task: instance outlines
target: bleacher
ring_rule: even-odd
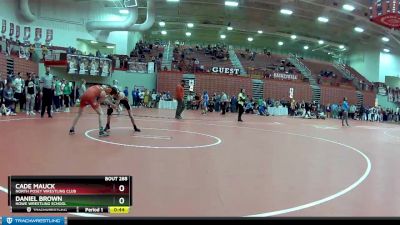
[[[173,54],[172,70],[177,71],[181,70],[187,72],[193,72],[195,67],[200,67],[195,69],[199,72],[199,68],[203,66],[204,68],[204,72],[211,71],[212,67],[225,67],[232,68],[234,67],[232,63],[229,58],[225,58],[221,59],[214,57],[210,54],[206,54],[206,48],[198,48],[190,46],[180,46],[176,48]],[[198,66],[195,65],[196,58],[199,62]],[[184,53],[184,61],[182,61],[182,53]],[[226,54],[228,54],[227,51],[226,49]]]
[[[347,65],[345,65],[346,69],[348,69],[353,76],[359,80],[363,81],[364,83],[370,85],[368,86],[372,86],[374,84],[371,82],[367,80],[369,79],[367,79],[358,72],[353,68]]]
[[[340,71],[335,68],[331,63],[327,62],[311,60],[307,60],[301,59],[302,63],[309,68],[313,76],[318,82],[319,79],[319,85],[344,86],[342,87],[352,87],[352,81],[346,80],[343,76]],[[319,76],[321,71],[326,71],[333,72],[334,76],[331,76],[327,77],[323,76],[323,77]]]
[[[239,50],[235,52],[237,56],[247,73],[253,76],[258,75],[261,77],[265,77],[265,76],[274,72],[284,73],[287,72],[290,74],[298,75],[300,77],[299,80],[301,80],[301,73],[293,66],[285,66],[285,71],[279,71],[279,67],[282,63],[282,61],[285,61],[285,64],[288,63],[287,56],[283,55],[272,54],[268,55],[263,53],[257,53],[253,60],[251,60],[251,54],[245,51]]]

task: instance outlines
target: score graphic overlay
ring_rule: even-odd
[[[9,192],[8,204],[12,212],[19,213],[76,213],[128,213],[133,202],[132,195],[132,176],[9,176],[8,182]]]

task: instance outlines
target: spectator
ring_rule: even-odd
[[[44,62],[45,60],[45,56],[47,55],[48,51],[48,50],[47,46],[43,45],[42,46],[42,58]]]
[[[18,73],[16,77],[13,82],[14,90],[14,96],[17,100],[16,104],[19,104],[19,110],[22,111],[24,107],[23,94],[24,86],[24,82],[21,77],[21,73]]]
[[[55,112],[59,112],[60,111],[61,103],[63,102],[62,99],[63,95],[62,88],[62,81],[60,80],[56,77],[54,77],[55,86],[54,91],[53,103],[54,103]]]
[[[140,93],[139,89],[136,89],[135,95],[135,99],[136,107],[139,107],[140,105]]]
[[[72,82],[70,82],[63,80],[64,86],[63,92],[64,100],[64,104],[65,108],[64,112],[70,112],[70,96],[72,92]]]
[[[4,90],[3,91],[4,105],[9,111],[10,109],[10,115],[16,115],[15,110],[16,102],[19,101],[15,98],[14,97],[14,91],[12,87],[12,82],[9,80],[8,80]]]
[[[25,87],[26,105],[26,114],[28,115],[32,115],[34,116],[35,114],[33,110],[35,102],[36,92],[36,86],[34,82],[34,80],[31,74],[30,74],[25,82]]]
[[[221,101],[221,105],[222,115],[225,115],[226,111],[227,103],[228,101],[226,93],[222,92],[221,98],[220,101]]]
[[[132,106],[135,107],[136,105],[136,91],[133,87],[131,94],[132,98]]]
[[[348,121],[349,105],[347,101],[347,98],[345,97],[342,104],[342,126],[344,126],[344,121],[346,121],[346,125],[349,126]]]
[[[349,114],[350,118],[353,118],[351,119],[355,120],[355,115],[357,108],[355,105],[351,105],[349,110]]]
[[[209,96],[207,91],[204,91],[202,98],[202,103],[203,109],[202,114],[205,114],[203,115],[207,114],[209,103]]]
[[[153,89],[151,96],[151,106],[149,107],[153,108],[156,108],[157,96],[157,92],[154,90]]]
[[[236,95],[232,95],[230,103],[231,110],[229,110],[233,113],[236,113],[237,111],[237,107],[238,103]]]
[[[148,108],[149,106],[150,101],[151,103],[150,98],[151,97],[149,91],[149,90],[145,89],[143,99],[144,107]]]
[[[250,114],[254,114],[254,104],[252,100],[251,100],[247,102],[245,106],[245,113],[247,114],[252,113]]]
[[[35,51],[35,48],[33,44],[31,46],[30,44],[29,51],[29,59],[32,59],[33,55]]]
[[[5,87],[5,84],[2,78],[1,73],[0,75],[0,106],[3,105],[3,91]]]
[[[193,106],[194,96],[193,92],[191,92],[187,95],[186,104],[186,108],[189,109],[193,109]]]
[[[326,110],[327,118],[331,118],[331,106],[329,102],[326,107]]]
[[[127,86],[126,86],[123,92],[125,96],[129,96],[129,90]]]

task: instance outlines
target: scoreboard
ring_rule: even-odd
[[[8,200],[8,204],[12,212],[17,213],[115,213],[119,214],[124,213],[128,213],[133,202],[132,195],[132,176],[8,176],[8,183],[9,193]]]

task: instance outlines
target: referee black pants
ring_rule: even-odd
[[[46,106],[47,108],[47,113],[50,118],[51,114],[51,109],[53,97],[53,89],[43,88],[42,105],[41,110],[41,116],[43,117],[45,112]]]
[[[239,110],[238,115],[238,121],[242,121],[242,117],[241,119],[243,112],[244,114],[244,106],[243,106],[240,104],[238,104],[238,112]]]

